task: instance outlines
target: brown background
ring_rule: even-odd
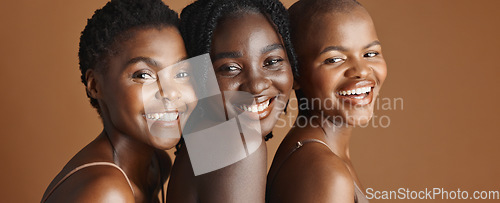
[[[376,128],[356,129],[351,143],[351,156],[365,188],[371,187],[377,190],[396,190],[401,187],[419,191],[427,188],[442,187],[447,191],[467,190],[471,193],[476,190],[500,190],[500,134],[497,129],[500,120],[499,93],[497,79],[500,69],[498,61],[500,52],[500,1],[494,0],[422,0],[418,1],[386,0],[362,0],[374,19],[389,68],[389,74],[382,92],[382,97],[404,99],[404,109],[375,111],[377,115],[388,115],[391,121],[389,128]],[[29,1],[25,0],[7,1],[3,0],[0,9],[0,47],[1,129],[2,139],[0,149],[0,201],[5,202],[38,202],[50,181],[71,157],[98,134],[102,127],[95,111],[90,107],[79,79],[77,54],[79,35],[94,10],[103,6],[106,0],[67,1],[61,0]],[[270,160],[287,129],[276,129],[274,138],[268,142]],[[167,1],[176,11],[180,11],[189,1]],[[492,200],[468,200],[463,202],[497,202]],[[387,202],[416,202],[420,200],[395,200]],[[294,0],[284,1],[287,8]],[[430,202],[449,202],[441,199]]]

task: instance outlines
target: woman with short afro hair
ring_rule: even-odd
[[[170,66],[186,58],[186,53],[183,41],[178,29],[178,15],[160,0],[111,0],[102,9],[98,9],[88,21],[81,35],[79,55],[81,78],[92,106],[97,109],[103,125],[102,132],[91,142],[77,153],[64,167],[52,181],[43,195],[42,202],[164,202],[164,184],[168,177],[171,166],[171,160],[164,150],[174,147],[180,139],[179,124],[183,124],[196,104],[196,98],[193,88],[189,82],[178,82],[189,79],[186,71],[178,72],[175,79],[160,77],[163,72],[178,71]],[[178,116],[175,121],[169,120],[172,127],[159,124],[168,123],[164,115],[171,114],[165,108],[169,95],[177,94],[177,100],[172,106],[185,106],[182,117]],[[159,81],[170,83],[169,89],[158,86]],[[75,115],[74,120],[78,122],[78,115]]]

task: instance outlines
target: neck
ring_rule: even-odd
[[[134,184],[140,188],[145,187],[148,183],[148,176],[151,172],[151,166],[157,166],[155,157],[154,148],[118,131],[114,128],[106,125],[104,125],[104,129],[100,136],[108,137],[106,139],[110,143],[110,147],[113,153],[113,162],[125,171],[125,172]]]
[[[312,128],[322,128],[321,133],[324,129],[324,135],[318,136],[327,143],[337,156],[338,156],[346,161],[350,160],[349,146],[353,128],[353,126],[345,123],[339,122],[332,120],[331,116],[326,116],[322,111],[318,114],[312,114],[308,115],[308,125]]]

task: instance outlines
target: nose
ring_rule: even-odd
[[[242,85],[240,89],[241,91],[245,91],[255,95],[261,94],[264,90],[268,89],[272,84],[272,82],[268,76],[263,73],[261,73],[260,69],[259,71],[260,67],[255,67],[248,71],[246,75],[246,81]]]
[[[372,69],[367,62],[362,59],[352,59],[349,68],[346,70],[345,75],[346,77],[351,78],[366,78],[372,71]]]
[[[174,84],[162,84],[158,83],[159,89],[155,95],[156,98],[160,100],[165,100],[171,102],[175,101],[181,98],[181,94],[178,87]]]

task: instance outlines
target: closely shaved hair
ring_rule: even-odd
[[[326,12],[335,12],[333,13],[342,12],[348,12],[354,8],[358,6],[362,6],[358,1],[354,0],[300,0],[295,3],[289,8],[289,15],[292,20],[297,20],[301,18],[303,19],[307,19],[317,14],[322,14]]]
[[[354,0],[300,0],[295,3],[288,9],[289,13],[291,29],[292,41],[297,32],[297,31],[307,29],[305,26],[314,23],[314,19],[317,17],[327,13],[345,13],[349,12],[355,8],[359,7],[363,7],[358,1]]]
[[[310,32],[315,32],[311,27],[318,22],[318,18],[322,18],[325,14],[348,13],[359,7],[364,8],[358,1],[354,0],[300,0],[295,3],[288,9],[290,21],[291,40],[297,55],[299,69],[300,69],[302,53],[307,53],[301,45],[300,41]],[[306,98],[302,90],[298,89],[295,92],[299,102],[299,106],[302,98]],[[305,113],[306,112],[301,112],[298,114]]]

